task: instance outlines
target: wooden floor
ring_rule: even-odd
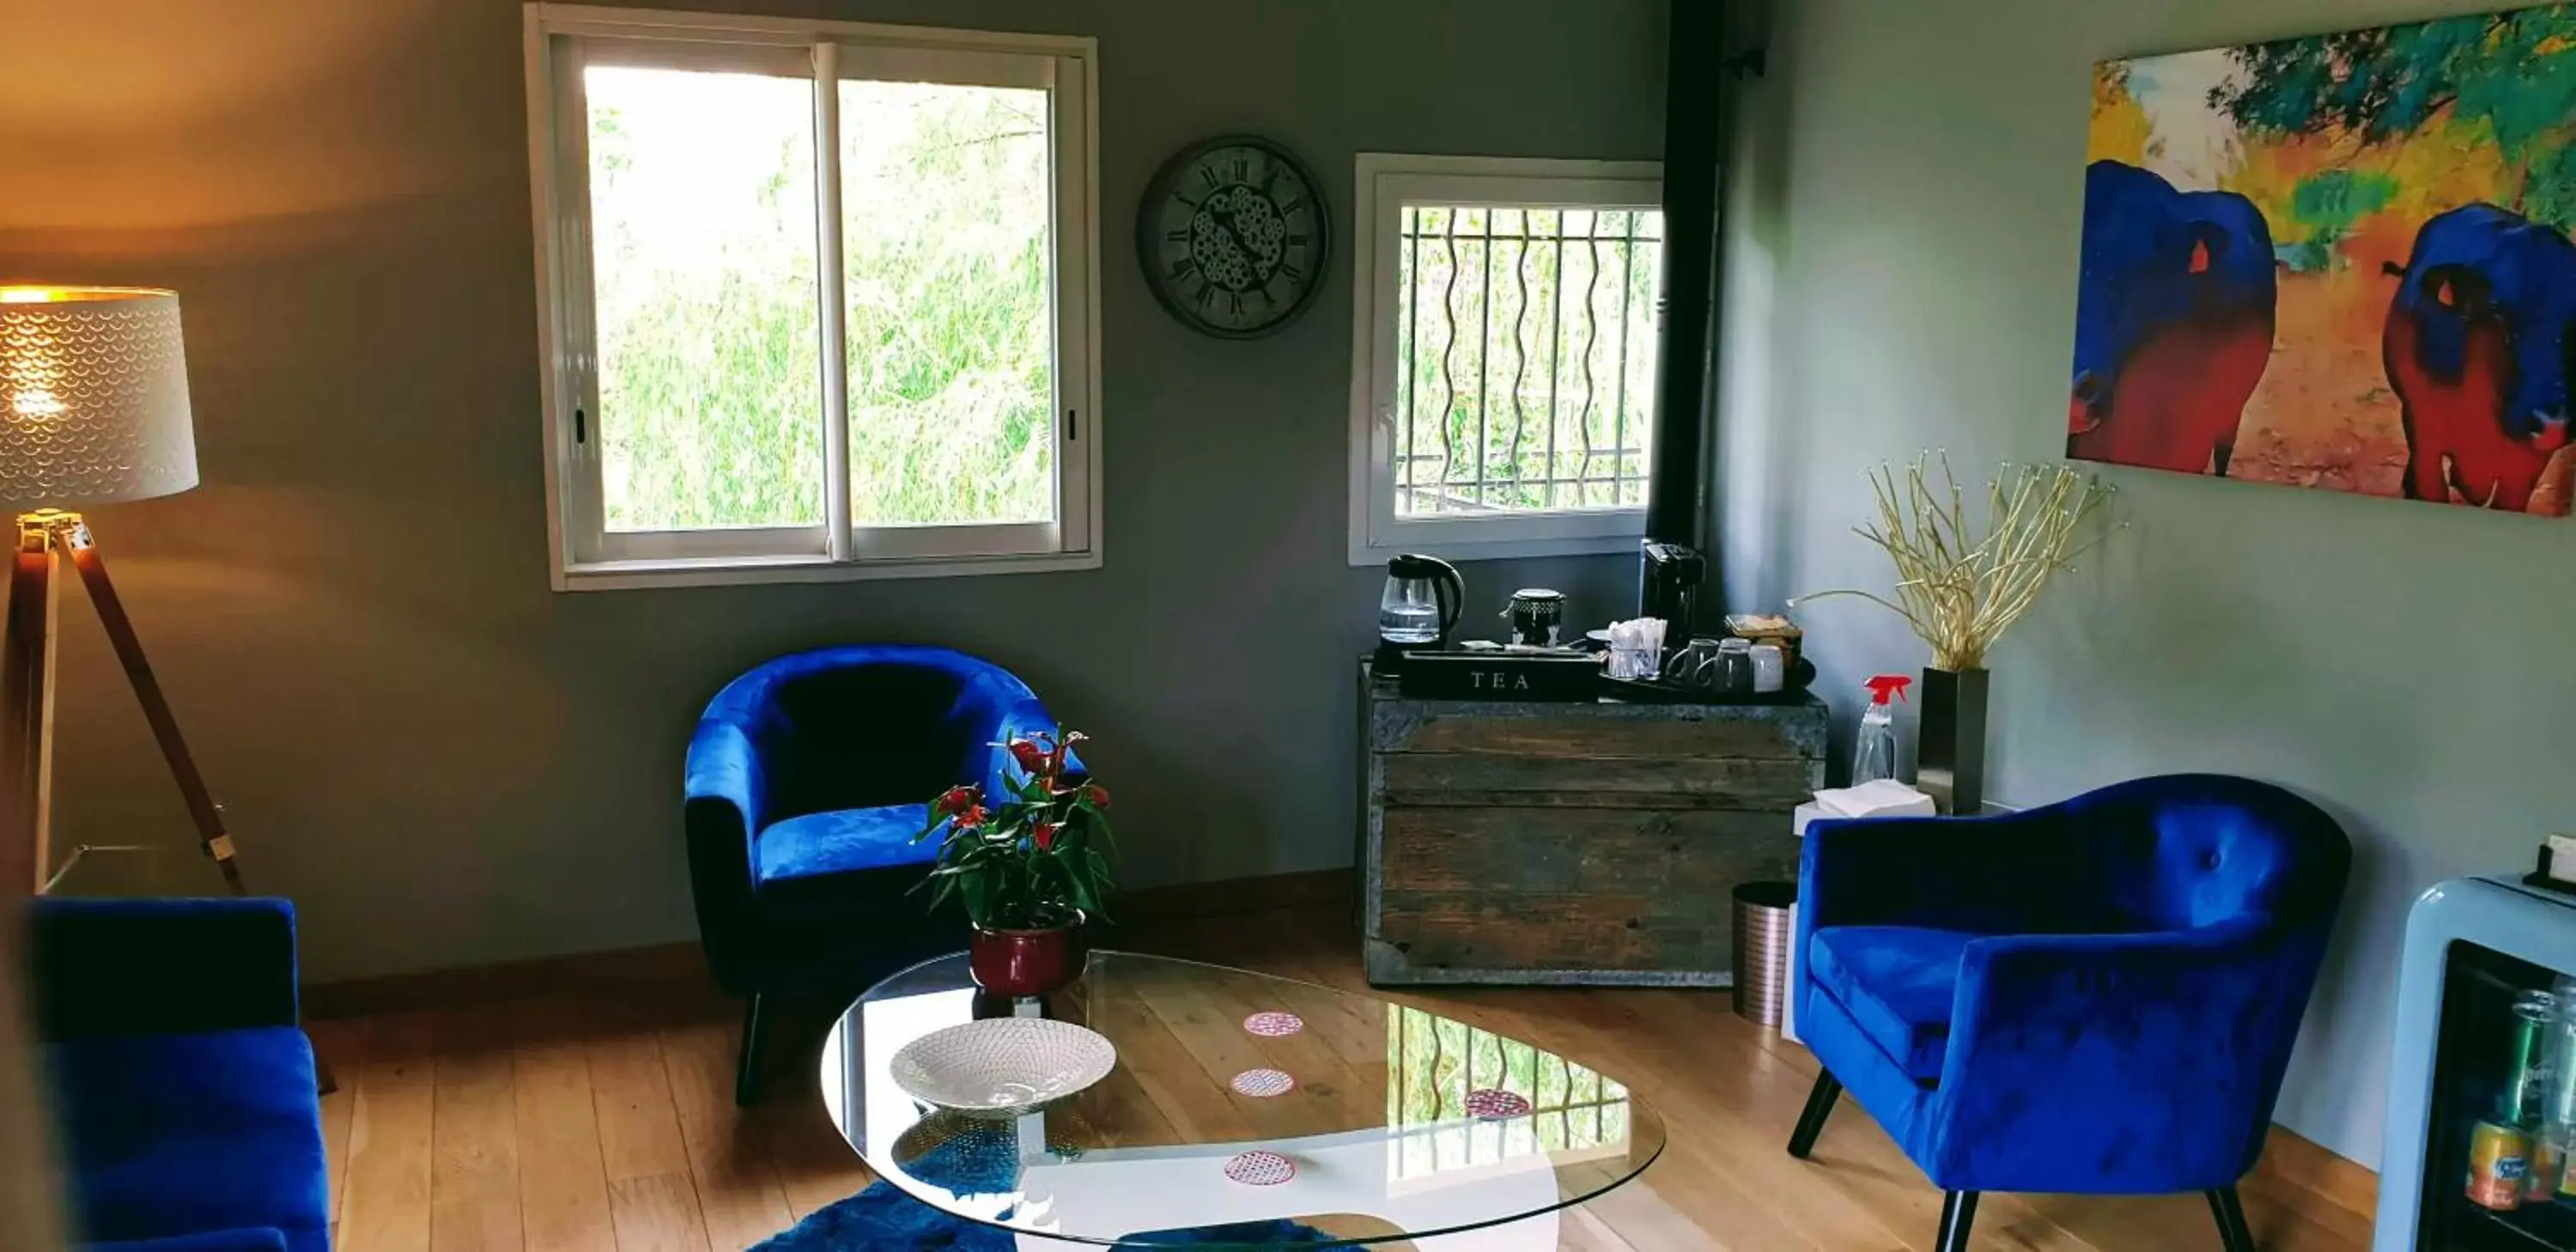
[[[528,1001],[314,1023],[317,1044],[340,1078],[324,1109],[339,1252],[462,1252],[491,1249],[603,1252],[734,1252],[863,1187],[871,1177],[824,1120],[810,1078],[822,1013],[782,1029],[769,1099],[746,1114],[730,1101],[737,1009],[703,987],[653,994]],[[1671,1133],[1666,1155],[1640,1179],[1568,1215],[1563,1246],[1593,1252],[1930,1249],[1941,1199],[1870,1120],[1847,1100],[1805,1163],[1781,1150],[1817,1069],[1804,1050],[1734,1015],[1723,991],[1512,989],[1395,997],[1598,1065],[1662,1112]],[[2198,1197],[2102,1198],[1994,1195],[1977,1212],[1977,1249],[2146,1252],[2219,1247],[2206,1207]],[[2300,1139],[2279,1135],[2243,1195],[2260,1246],[2270,1252],[2361,1252],[2370,1238],[2368,1178]],[[1118,940],[1121,947],[1226,962],[1353,990],[1364,988],[1341,910],[1302,910],[1166,926]]]

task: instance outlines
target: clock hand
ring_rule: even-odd
[[[1243,255],[1249,265],[1255,255],[1234,223],[1235,215],[1230,211],[1211,211],[1211,217],[1239,253]]]

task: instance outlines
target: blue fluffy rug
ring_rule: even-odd
[[[913,1199],[881,1180],[858,1194],[810,1215],[797,1226],[756,1246],[757,1252],[1016,1252],[1015,1236],[999,1229],[964,1222]],[[1208,1247],[1261,1248],[1330,1242],[1329,1237],[1309,1226],[1281,1220],[1177,1231],[1137,1233],[1118,1246],[1135,1248]]]

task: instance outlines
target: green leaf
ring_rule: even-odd
[[[1085,856],[1094,884],[1094,895],[1103,901],[1098,910],[1099,916],[1104,920],[1111,920],[1105,905],[1105,898],[1112,885],[1108,859],[1097,851],[1090,851]]]

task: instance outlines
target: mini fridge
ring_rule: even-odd
[[[2576,1252],[2576,1196],[2558,1197],[2554,1185],[2503,1208],[2497,1184],[2499,1147],[2510,1157],[2509,1115],[2529,1051],[2515,1002],[2576,972],[2576,896],[2504,876],[2446,881],[2423,894],[2409,914],[2401,965],[2373,1252]],[[2541,1035],[2549,1043],[2542,1066],[2576,1067],[2554,1021]],[[2472,1155],[2480,1151],[2479,1179],[2485,1204],[2471,1197]],[[2536,1151],[2523,1158],[2531,1173],[2550,1173]],[[2481,1122],[2494,1125],[2481,1143]]]

